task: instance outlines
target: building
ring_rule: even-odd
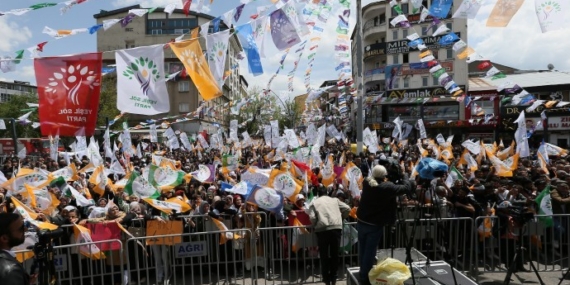
[[[464,107],[447,93],[437,80],[431,76],[428,68],[421,68],[419,54],[419,50],[408,47],[407,36],[417,32],[440,63],[459,86],[465,89],[468,79],[468,67],[465,60],[456,60],[451,46],[440,46],[438,42],[441,36],[431,37],[432,32],[438,27],[429,28],[434,19],[430,16],[423,22],[419,24],[420,12],[412,13],[411,4],[406,3],[400,4],[412,27],[407,29],[392,26],[390,22],[398,15],[390,6],[389,1],[377,1],[362,7],[363,41],[364,50],[363,59],[364,76],[363,81],[366,95],[372,96],[382,95],[381,101],[370,104],[365,115],[365,127],[378,130],[381,135],[390,136],[394,126],[391,122],[399,116],[403,121],[413,126],[422,117],[429,135],[440,133],[447,135],[453,134],[455,128],[465,127],[460,123],[464,118]],[[450,13],[441,22],[462,39],[467,40],[467,23],[465,19],[455,19],[451,17],[463,0],[454,0]],[[392,88],[386,89],[386,72],[398,71],[395,76],[389,76]],[[429,8],[431,1],[424,0],[422,5]],[[353,44],[353,61],[357,59]],[[358,27],[352,34],[353,43]],[[354,117],[357,108],[352,108]],[[353,120],[354,128],[357,120]],[[416,132],[411,132],[413,138]],[[357,66],[355,61],[352,66]]]
[[[163,8],[159,8],[150,14],[146,14],[142,17],[135,17],[131,23],[126,27],[117,24],[103,32],[97,33],[97,50],[103,53],[103,63],[108,66],[115,63],[115,57],[114,50],[167,43],[197,27],[214,19],[212,16],[191,11],[187,17],[182,9],[177,9],[170,15],[163,12]],[[246,81],[239,75],[239,68],[232,68],[238,64],[237,56],[243,50],[237,36],[233,35],[230,40],[226,62],[226,70],[231,70],[223,88],[223,96],[204,103],[204,110],[209,110],[207,114],[202,113],[196,120],[173,124],[174,129],[194,133],[205,129],[211,133],[216,132],[219,126],[227,129],[229,125],[229,108],[223,107],[227,103],[243,96],[242,84]],[[170,112],[151,117],[138,115],[129,115],[129,122],[136,123],[152,118],[158,118],[184,114],[197,110],[202,100],[195,86],[189,77],[183,78],[178,77],[166,83],[171,107]],[[110,11],[101,11],[93,16],[100,25],[106,20],[123,18],[127,15],[129,10],[141,8],[139,4]],[[183,69],[183,65],[178,59],[171,49],[167,48],[164,51],[166,74],[172,74]],[[205,40],[200,37],[200,45],[205,49]],[[222,22],[219,26],[221,30],[229,28]],[[213,25],[210,25],[209,33],[213,31]]]
[[[496,140],[503,139],[506,143],[511,141],[517,128],[515,122],[522,111],[526,111],[527,128],[536,130],[529,140],[531,146],[537,147],[542,140],[567,148],[570,144],[570,112],[568,108],[562,106],[558,107],[560,102],[570,102],[570,73],[554,71],[538,71],[526,72],[516,71],[503,79],[493,80],[485,78],[469,78],[469,93],[473,100],[477,95],[482,98],[471,103],[471,110],[477,104],[485,114],[494,114],[493,119],[496,127],[478,128],[471,128],[471,137],[479,137],[484,139],[489,138]],[[514,105],[510,102],[500,105],[497,87],[507,81],[517,84],[531,94],[538,100],[543,100],[545,104],[538,106],[535,110],[526,110],[533,102],[524,104]],[[542,123],[541,116],[543,112],[547,118],[546,122]],[[486,98],[497,98],[492,101]]]
[[[12,96],[16,96],[32,94],[37,95],[37,87],[32,85],[28,82],[18,81],[9,82],[5,81],[0,81],[0,103],[6,102],[10,100]]]
[[[239,89],[240,87],[240,92],[238,93],[236,93],[237,98],[231,98],[232,101],[235,101],[248,97],[248,92],[249,92],[248,88],[249,86],[247,81],[243,75],[240,75],[239,78],[240,82]]]

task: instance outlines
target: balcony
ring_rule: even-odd
[[[376,21],[376,22],[372,20],[373,21],[369,21],[364,25],[363,34],[364,39],[372,35],[376,35],[380,33],[385,33],[387,30],[386,25],[386,21]]]
[[[376,69],[367,70],[364,74],[364,81],[365,83],[375,81],[380,81],[385,80],[384,69],[384,67],[374,68]]]
[[[369,117],[367,116],[365,120],[366,125],[367,124],[382,123],[382,117]]]

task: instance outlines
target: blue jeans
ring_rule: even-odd
[[[360,284],[363,285],[370,284],[368,274],[374,265],[378,246],[383,234],[384,226],[378,226],[357,222],[358,238],[359,261],[360,267]]]

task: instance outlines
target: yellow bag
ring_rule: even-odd
[[[398,260],[391,258],[387,258],[381,261],[370,270],[369,274],[369,280],[372,285],[403,285],[404,281],[408,280],[411,276],[410,270],[405,264]]]

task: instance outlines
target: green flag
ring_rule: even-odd
[[[551,227],[553,224],[552,213],[553,215],[552,208],[550,192],[550,185],[549,185],[539,194],[535,201],[537,204],[539,209],[538,214],[541,215],[547,215],[538,217],[539,221],[540,221],[547,227]]]
[[[159,191],[153,186],[141,175],[136,172],[132,172],[128,182],[125,186],[124,191],[128,194],[137,196],[142,198],[146,198],[157,199],[161,195]]]
[[[30,8],[34,10],[35,10],[47,7],[55,6],[58,4],[56,3],[37,3],[39,4],[35,4],[29,7]]]
[[[16,57],[14,62],[16,63],[14,64],[19,64],[24,55],[24,50],[18,50],[20,51],[16,51]]]

